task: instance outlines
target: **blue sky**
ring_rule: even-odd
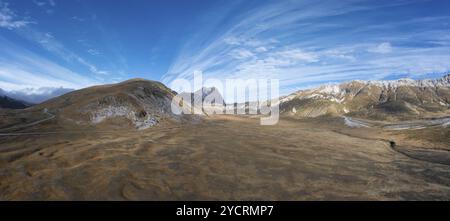
[[[442,0],[339,0],[278,0],[274,1],[254,0],[239,1],[235,0],[140,0],[0,0],[0,88],[7,90],[21,90],[25,88],[53,87],[80,88],[97,84],[117,82],[137,77],[161,81],[167,83],[178,77],[190,78],[194,71],[203,71],[205,78],[275,78],[280,80],[282,94],[324,83],[338,82],[356,79],[366,80],[391,79],[409,77],[418,79],[439,77],[450,70],[450,1]]]

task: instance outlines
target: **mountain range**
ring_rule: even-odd
[[[431,117],[437,115],[445,115],[449,113],[450,99],[450,74],[439,79],[417,80],[407,79],[403,79],[388,81],[353,81],[339,84],[325,85],[312,89],[298,91],[280,99],[280,106],[281,112],[285,115],[295,117],[315,117],[327,115],[334,116],[348,115],[374,119],[384,120],[407,119],[421,117]]]
[[[23,109],[28,107],[32,105],[26,102],[14,99],[4,95],[0,95],[0,108],[17,109]]]
[[[450,103],[450,74],[439,79],[429,80],[420,80],[404,79],[388,81],[361,81],[357,80],[340,84],[324,85],[313,89],[301,90],[280,98],[280,113],[284,116],[298,118],[328,116],[348,116],[379,120],[400,120],[444,116],[448,116]],[[78,124],[94,125],[108,123],[115,123],[109,119],[118,118],[127,119],[130,126],[140,129],[145,129],[167,119],[177,121],[184,120],[187,116],[173,114],[171,110],[171,102],[176,93],[161,83],[142,79],[134,79],[116,84],[96,86],[67,93],[31,107],[29,111],[45,111],[57,115],[58,119]],[[192,93],[181,93],[191,95],[191,105],[209,98],[214,98],[213,103],[219,102],[224,103],[223,98],[217,88],[204,88]],[[25,108],[31,105],[25,101],[17,100],[4,95],[0,100],[2,108]],[[58,93],[62,93],[67,90],[61,88]]]
[[[60,87],[58,88],[48,87],[43,87],[35,89],[30,88],[19,90],[5,91],[0,88],[0,96],[6,96],[13,99],[23,101],[28,103],[29,104],[38,104],[55,97],[57,97],[69,92],[74,91],[74,89],[64,88]]]

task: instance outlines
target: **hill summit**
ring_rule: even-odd
[[[117,118],[126,119],[137,129],[145,129],[153,126],[165,119],[179,119],[180,117],[171,113],[171,100],[177,94],[159,82],[140,79],[132,79],[121,83],[91,87],[71,92],[33,107],[34,110],[45,110],[58,116],[58,119],[77,123],[78,124],[89,124],[94,125],[107,122],[111,119]]]

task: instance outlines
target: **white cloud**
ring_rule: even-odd
[[[33,0],[33,3],[40,7],[44,6],[48,3],[44,1],[43,1]]]
[[[19,90],[25,88],[54,87],[76,88],[76,89],[96,84],[100,81],[94,79],[93,77],[87,76],[64,67],[57,63],[49,60],[25,48],[19,46],[5,39],[0,36],[0,44],[2,48],[0,60],[0,88],[7,90]]]
[[[224,39],[224,41],[226,44],[233,45],[240,45],[241,43],[239,39],[235,37],[228,37]]]
[[[33,0],[33,3],[40,7],[43,7],[48,5],[52,7],[55,7],[56,5],[55,1],[53,0],[49,0],[45,1],[43,0],[41,1],[37,0]]]
[[[256,48],[255,51],[259,53],[267,52],[269,50],[265,47],[261,47],[263,46]]]
[[[95,56],[102,54],[97,50],[93,49],[88,49],[87,52],[92,55]]]
[[[55,11],[54,10],[53,8],[57,5],[56,4],[54,0],[46,0],[48,1],[40,0],[33,0],[33,3],[44,10],[47,14],[51,14]]]
[[[10,30],[20,28],[25,26],[33,22],[18,18],[18,17],[15,13],[15,12],[10,9],[7,3],[2,3],[0,0],[0,27],[5,28]]]
[[[83,86],[93,85],[92,81],[87,80],[73,72],[51,62],[45,61],[44,64],[50,65],[44,67],[43,65],[30,63],[29,64],[23,63],[19,65],[0,63],[0,88],[7,90],[21,90],[27,88],[52,87],[58,87],[79,88]],[[57,74],[60,76],[51,76]]]
[[[417,76],[432,72],[444,72],[450,70],[450,50],[448,44],[440,44],[423,50],[414,46],[406,47],[410,41],[431,42],[435,40],[445,42],[449,39],[441,36],[450,36],[447,27],[439,29],[435,19],[425,20],[419,23],[415,21],[401,22],[397,24],[392,23],[380,25],[369,16],[360,20],[357,25],[346,16],[331,20],[330,16],[338,16],[357,11],[372,13],[384,7],[396,6],[409,3],[405,1],[394,1],[384,4],[375,5],[362,1],[358,5],[353,1],[329,1],[325,0],[315,3],[308,1],[278,1],[271,4],[263,4],[239,15],[237,19],[228,18],[229,27],[225,29],[214,39],[191,39],[181,50],[169,69],[168,73],[162,77],[163,82],[168,83],[176,77],[190,78],[194,71],[203,71],[205,77],[221,79],[234,78],[268,78],[279,79],[281,88],[301,88],[307,86],[312,86],[326,82],[337,82],[355,79],[368,80],[381,79],[393,73],[407,73],[411,76]],[[238,53],[244,56],[229,56],[242,48],[251,52],[253,56],[245,56],[246,52]],[[450,21],[450,17],[439,20],[439,24]],[[411,28],[403,32],[397,32],[404,26]],[[353,30],[348,32],[336,31],[343,29]],[[424,31],[416,32],[414,26]],[[372,44],[367,42],[377,42]]]
[[[49,4],[53,7],[57,6],[56,5],[55,1],[53,0],[48,0]]]
[[[236,49],[231,52],[231,56],[234,58],[239,59],[246,59],[254,56],[254,54],[248,50],[244,49]]]
[[[317,62],[319,61],[319,57],[317,54],[310,52],[305,52],[299,49],[290,49],[282,51],[276,53],[276,55],[281,57],[282,58],[287,60],[291,60],[295,62],[305,62],[310,63]]]
[[[356,59],[354,55],[353,56],[354,51],[352,50],[346,50],[336,49],[332,49],[324,52],[323,55],[332,58],[336,58],[353,62],[357,60]]]
[[[50,33],[44,33],[34,29],[28,27],[23,30],[16,31],[18,34],[29,41],[37,43],[46,50],[53,53],[68,62],[77,62],[82,65],[86,67],[91,73],[99,75],[104,75],[108,74],[108,72],[97,67],[75,53],[69,50]]]
[[[374,47],[368,49],[369,52],[376,53],[384,54],[391,53],[392,51],[392,47],[391,43],[387,42],[384,42]]]
[[[86,19],[76,16],[72,16],[71,19],[77,21],[82,22],[86,21]]]

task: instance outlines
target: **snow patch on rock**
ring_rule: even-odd
[[[279,98],[279,103],[282,103],[290,101],[294,99],[297,95],[298,94],[293,94],[289,95],[280,99]]]
[[[313,94],[307,96],[304,98],[309,99],[322,99],[327,100],[338,103],[342,103],[345,99],[345,97],[340,98],[340,99],[332,95]]]
[[[433,79],[415,80],[407,78],[399,79],[399,80],[377,81],[367,81],[366,83],[370,85],[370,84],[386,88],[396,88],[402,86],[426,87],[450,87],[450,75],[448,75],[440,79]]]
[[[339,85],[327,85],[320,88],[319,92],[322,93],[330,94],[335,95],[339,95],[341,92]]]

